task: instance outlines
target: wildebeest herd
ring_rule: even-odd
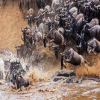
[[[55,52],[56,59],[57,57],[58,59],[58,52],[61,47],[63,52],[63,54],[61,51],[61,70],[63,67],[64,62],[73,63],[71,64],[78,65],[82,63],[83,63],[84,59],[81,55],[85,52],[86,54],[94,51],[99,52],[100,52],[99,48],[100,32],[100,14],[100,1],[98,0],[80,0],[82,1],[76,0],[52,0],[52,1],[51,5],[47,5],[43,8],[45,9],[41,8],[38,11],[38,13],[36,17],[33,9],[32,11],[32,8],[29,9],[27,19],[28,17],[28,22],[31,27],[32,28],[26,27],[22,30],[23,34],[23,38],[22,39],[24,42],[24,44],[30,44],[32,47],[33,43],[35,44],[41,40],[43,40],[44,46],[45,48],[46,46],[47,40],[49,40],[49,47],[51,51],[51,46]],[[74,40],[77,50],[77,52],[75,52],[73,48],[71,48],[67,51],[64,52],[65,47],[67,47],[67,45],[73,42],[72,39]],[[35,22],[34,21],[36,22],[36,25],[32,27],[31,21]],[[55,45],[52,44],[54,43]],[[31,15],[30,13],[31,11]]]
[[[60,49],[61,59],[61,69],[63,69],[63,66],[66,67],[65,65],[65,61],[74,65],[79,65],[85,63],[86,63],[89,65],[87,61],[86,62],[82,55],[84,53],[89,54],[94,51],[98,53],[100,52],[100,41],[99,43],[100,37],[100,1],[98,0],[50,0],[52,1],[46,0],[37,0],[37,4],[39,9],[36,17],[35,10],[36,9],[30,8],[28,6],[28,13],[26,17],[28,19],[28,23],[30,26],[31,27],[26,27],[23,29],[21,29],[22,33],[22,34],[21,38],[24,43],[24,45],[29,45],[27,46],[31,49],[32,46],[35,45],[37,46],[37,42],[41,41],[42,40],[45,48],[48,47],[49,47],[50,51],[51,49],[55,51],[55,54],[57,60],[58,58],[58,52]],[[76,46],[77,52],[71,47],[66,51],[64,51],[68,44],[69,45],[72,44]],[[32,23],[36,23],[36,25],[32,27]],[[48,3],[46,2],[51,2],[51,5],[47,5]],[[20,1],[20,8],[22,7],[21,2],[23,1]],[[47,44],[49,41],[49,46],[47,46]]]

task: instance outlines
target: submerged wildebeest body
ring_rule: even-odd
[[[94,39],[89,40],[87,44],[87,51],[89,54],[92,50],[92,52],[95,51],[98,53],[100,52],[100,43],[96,38],[92,38]]]
[[[17,89],[21,88],[22,86],[27,87],[30,85],[30,81],[27,77],[23,77],[17,74],[15,77],[15,83],[17,87]]]
[[[20,62],[15,61],[17,62],[10,61],[10,70],[9,74],[6,74],[9,76],[6,76],[6,79],[9,79],[10,77],[10,81],[15,85],[16,83],[17,89],[18,89],[22,87],[23,86],[27,87],[28,86],[30,85],[30,80],[26,77],[25,77],[21,75],[25,75],[26,72],[25,71],[22,67],[20,63]]]

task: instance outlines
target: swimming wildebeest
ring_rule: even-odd
[[[13,84],[16,84],[16,88],[18,89],[22,87],[22,86],[27,87],[30,85],[30,80],[26,77],[24,77],[17,73],[18,74],[13,74]]]

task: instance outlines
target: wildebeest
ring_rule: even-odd
[[[83,17],[79,19],[76,24],[77,24],[77,31],[80,35],[82,28],[83,30],[83,27],[87,22]]]
[[[72,63],[70,64],[76,65],[80,65],[84,64],[85,61],[87,63],[81,55],[80,55],[76,52],[75,52],[73,48],[69,48],[68,50],[63,53],[63,60],[61,60],[61,64],[62,62],[65,67],[65,62]],[[61,66],[61,70],[63,67],[64,66]],[[87,70],[88,72],[88,69]]]
[[[13,74],[13,84],[16,85],[16,89],[18,89],[22,87],[22,86],[27,87],[30,85],[30,81],[27,77],[23,76],[20,75],[22,74],[17,73],[15,74]]]
[[[27,44],[27,38],[29,40],[27,37],[27,35],[30,35],[31,31],[31,29],[27,27],[26,27],[23,29],[20,30],[23,32],[23,39],[21,35],[21,38],[23,42],[24,40],[24,45]],[[29,41],[28,42],[29,44]]]
[[[58,3],[59,5],[59,0],[52,0],[51,9],[55,10],[54,8]]]
[[[70,14],[75,18],[77,16],[78,10],[76,7],[72,7],[69,11]]]
[[[46,19],[44,18],[42,23],[40,23],[38,29],[39,27],[39,31],[45,34],[45,33],[49,31],[49,24],[51,21],[49,17],[47,18],[49,19]]]
[[[29,57],[32,55],[32,52],[34,48],[34,46],[26,45],[22,44],[19,46],[15,46],[17,53],[17,57],[19,58],[23,58],[21,57],[25,58],[26,56]]]
[[[97,35],[95,35],[95,33],[97,33],[96,31],[95,32],[93,31],[91,35],[91,32],[88,31],[88,29],[94,30],[90,28],[94,27],[94,26],[99,24],[99,22],[97,18],[92,19],[90,23],[86,23],[86,25],[85,24],[83,29],[82,32],[85,31],[85,34],[81,34],[81,36],[80,36],[80,42],[79,45],[77,45],[77,49],[79,54],[82,54],[85,49],[86,54],[87,53],[87,49],[86,48],[88,48],[86,47],[87,46],[86,43],[89,39],[95,37],[95,36],[98,37]],[[92,34],[94,34],[92,35]],[[94,36],[93,35],[94,35]]]
[[[91,23],[85,23],[87,24],[83,27],[85,28],[85,27],[89,29],[90,28],[91,28],[96,25],[99,25],[99,20],[96,18],[93,19],[89,22]]]
[[[95,51],[98,53],[100,52],[100,42],[95,38],[92,39],[87,42],[87,52],[90,53],[91,53],[92,50],[92,52]]]
[[[7,0],[2,0],[3,4],[3,10],[5,5],[7,1]]]
[[[85,17],[83,16],[85,15],[81,13],[77,15],[75,19],[77,21],[81,18]]]
[[[45,17],[48,17],[49,16],[48,13],[51,12],[51,7],[48,5],[46,5],[44,11],[45,9]]]
[[[65,46],[66,44],[64,40],[64,37],[55,29],[53,27],[47,35],[47,38],[49,38],[51,43],[52,42],[53,42],[58,45],[62,45]]]
[[[63,27],[59,27],[61,28],[58,28],[59,34],[60,32],[63,37],[65,32],[65,31]]]
[[[83,29],[83,27],[86,23],[87,22],[84,18],[80,18],[77,23],[75,20],[72,26],[72,37],[75,38],[76,42],[76,45],[79,45],[79,39],[78,41],[79,37],[77,34],[80,34],[82,29]]]
[[[96,25],[92,27],[93,28],[87,29],[84,31],[83,30],[84,38],[85,43],[86,42],[91,38],[95,37],[96,39],[100,40],[100,25]]]
[[[35,21],[34,16],[35,18],[35,13],[33,9],[31,7],[28,11],[28,17],[27,15],[28,23],[31,27],[31,23]]]
[[[52,46],[53,48],[52,52],[53,50],[55,52],[55,56],[57,60],[58,58],[58,57],[59,45],[55,45],[57,46]]]
[[[40,22],[41,24],[43,20],[41,19],[43,19],[45,14],[45,10],[41,9],[40,10],[39,8],[37,17],[34,17],[34,18],[36,21],[37,26],[39,26]]]
[[[76,52],[75,52],[73,48],[69,48],[67,52],[66,50],[63,55],[64,55],[64,61],[75,65],[79,65],[83,63],[84,63],[84,58]]]
[[[35,45],[36,43],[37,42],[38,42],[42,40],[43,38],[43,34],[41,32],[37,31],[36,32],[32,34],[32,39],[34,42]]]
[[[37,2],[38,9],[46,7],[45,6],[45,0],[36,0]]]

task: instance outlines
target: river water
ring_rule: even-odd
[[[66,81],[62,80],[55,82],[50,78],[53,74],[50,72],[54,71],[53,69],[50,71],[44,71],[41,69],[37,67],[32,67],[34,68],[30,68],[26,75],[31,80],[31,84],[27,89],[23,87],[21,88],[21,92],[20,90],[16,90],[12,83],[8,82],[3,79],[4,80],[0,80],[0,100],[100,100],[100,83],[90,80],[84,80],[81,84],[73,83],[66,83]],[[17,54],[14,54],[10,51],[6,50],[2,50],[1,49],[2,53],[0,53],[0,68],[3,72],[4,70],[4,62],[2,61],[10,59],[14,60],[18,59],[16,55]],[[21,59],[20,61],[23,62],[22,65],[25,70],[25,65],[24,60]]]

